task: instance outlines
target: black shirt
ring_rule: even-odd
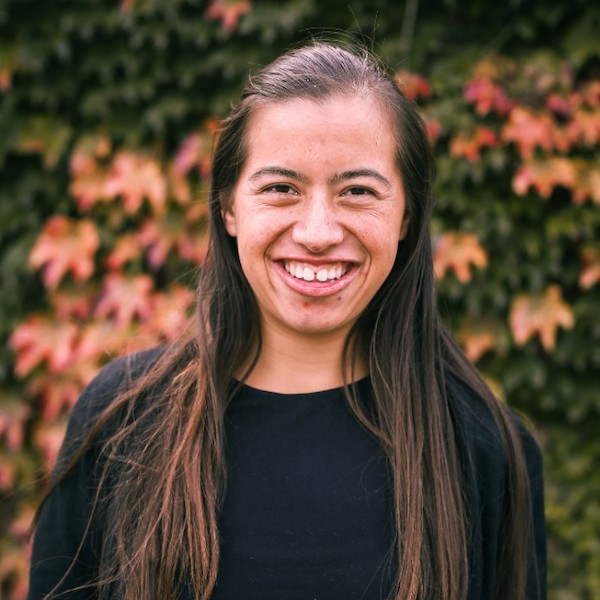
[[[213,600],[384,600],[389,596],[395,572],[391,480],[388,463],[377,441],[358,423],[348,408],[341,388],[308,394],[276,394],[244,386],[229,405],[225,420],[228,478],[219,525],[221,540],[221,561]],[[464,485],[471,520],[470,581],[469,600],[492,599],[498,548],[502,538],[506,461],[492,418],[482,401],[458,381],[450,379],[449,394],[464,456],[470,458]],[[36,530],[33,549],[29,600],[40,600],[68,570],[83,539],[82,551],[59,590],[69,590],[95,578],[94,535],[85,533],[92,497],[91,474],[96,466],[87,454],[46,503]],[[105,368],[82,395],[71,416],[66,440],[67,444],[116,394],[130,364],[121,358]],[[522,429],[534,503],[534,522],[538,575],[529,574],[528,600],[545,597],[545,548],[541,456],[530,435]],[[133,358],[134,373],[147,368],[157,353],[149,351]],[[59,597],[80,600],[95,597],[89,587]],[[367,378],[358,383],[360,393],[368,394],[370,382]],[[192,599],[185,589],[180,600]]]

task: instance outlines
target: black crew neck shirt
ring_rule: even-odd
[[[392,564],[393,533],[391,479],[386,458],[375,440],[366,433],[349,411],[341,389],[294,395],[265,392],[245,386],[230,404],[226,416],[228,480],[220,525],[222,561],[213,600],[253,599],[324,600],[384,600],[390,592],[395,569]],[[369,380],[363,380],[359,385],[366,393]]]
[[[398,559],[395,551],[391,476],[388,462],[377,441],[357,422],[348,407],[341,388],[306,394],[278,394],[243,386],[229,405],[225,417],[227,483],[219,523],[221,557],[216,587],[211,600],[387,600],[392,589]],[[506,456],[490,412],[473,392],[456,380],[449,378],[448,392],[464,469],[463,488],[469,516],[470,582],[468,600],[492,600],[496,574],[497,551],[501,543],[505,516]],[[95,491],[93,473],[98,471],[97,451],[87,452],[45,504],[36,528],[31,563],[29,600],[41,600],[65,576],[58,589],[60,599],[83,600],[99,598],[94,588],[86,585],[97,577],[97,557],[106,526],[93,515],[90,530],[86,528]],[[64,462],[72,443],[115,396],[126,377],[133,377],[151,367],[158,354],[155,350],[110,363],[83,393],[71,416],[62,455]],[[534,542],[532,546],[527,600],[545,599],[546,564],[541,455],[530,434],[520,427],[529,470],[533,507]],[[371,382],[367,378],[357,383],[360,397],[368,397]],[[118,585],[101,598],[119,599]],[[183,589],[178,600],[194,599],[188,587]]]

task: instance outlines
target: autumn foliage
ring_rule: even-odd
[[[175,339],[182,333],[193,305],[194,274],[206,255],[207,198],[212,142],[217,122],[239,90],[248,68],[266,62],[298,37],[298,32],[317,23],[337,24],[341,14],[350,28],[372,25],[373,8],[367,1],[351,13],[334,2],[318,7],[298,1],[262,4],[239,0],[161,3],[150,0],[123,0],[102,8],[45,13],[52,27],[44,28],[13,0],[9,12],[24,23],[24,37],[18,38],[0,17],[0,90],[0,208],[0,270],[5,282],[0,327],[8,348],[0,382],[0,597],[25,598],[29,547],[27,531],[44,486],[40,479],[55,461],[69,413],[81,390],[111,357]],[[571,33],[554,51],[542,51],[515,32],[513,40],[520,53],[471,51],[459,34],[439,38],[454,52],[443,52],[428,32],[445,20],[443,15],[425,12],[415,32],[413,65],[404,59],[397,21],[381,17],[382,54],[402,66],[396,76],[405,93],[420,105],[438,161],[437,206],[433,224],[434,262],[442,312],[466,352],[500,396],[533,419],[546,456],[551,598],[600,598],[599,514],[588,509],[599,496],[597,429],[600,412],[597,377],[600,362],[600,160],[600,79],[589,39],[595,38],[587,20],[578,21],[557,3],[554,10]],[[478,44],[483,42],[461,11],[462,26]],[[551,26],[529,14],[530,24],[542,31]],[[574,495],[572,485],[585,478],[587,485]],[[27,41],[38,53],[23,52]]]

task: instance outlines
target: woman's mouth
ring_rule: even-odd
[[[338,262],[316,266],[305,263],[294,261],[283,261],[283,265],[286,271],[294,278],[308,282],[318,281],[323,283],[337,280],[347,273],[350,267],[350,263],[344,263]]]

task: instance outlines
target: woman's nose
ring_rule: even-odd
[[[292,237],[294,242],[303,246],[312,253],[322,253],[334,246],[340,244],[344,237],[344,231],[337,219],[333,208],[327,198],[313,198],[307,199],[300,215],[293,228]]]

